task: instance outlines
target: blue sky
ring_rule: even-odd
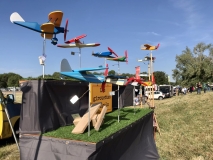
[[[84,43],[100,43],[100,46],[92,48],[82,48],[82,68],[91,67],[96,67],[100,65],[104,65],[104,59],[102,59],[91,56],[92,52],[102,52],[107,51],[107,47],[112,48],[121,57],[127,49],[129,55],[128,64],[124,63],[120,63],[120,73],[135,73],[135,67],[140,65],[141,71],[147,71],[147,63],[145,64],[137,61],[137,59],[141,59],[150,54],[150,51],[145,51],[140,49],[142,45],[147,43],[153,45],[160,43],[159,50],[153,51],[153,55],[156,59],[154,66],[154,71],[162,71],[172,77],[172,72],[176,64],[175,59],[176,55],[180,55],[187,46],[192,49],[198,42],[213,43],[213,22],[212,18],[213,12],[212,7],[213,1],[209,0],[202,1],[194,0],[131,0],[85,0],[73,1],[69,0],[57,1],[56,0],[46,1],[39,0],[33,1],[26,0],[14,1],[0,0],[1,35],[0,61],[0,74],[4,73],[13,72],[19,74],[25,78],[30,76],[35,77],[42,75],[42,67],[39,63],[38,58],[42,54],[43,40],[39,33],[27,29],[16,25],[10,22],[10,16],[13,12],[17,12],[23,17],[25,21],[37,22],[41,24],[48,21],[47,17],[50,12],[56,10],[62,10],[64,14],[61,26],[64,26],[67,18],[69,21],[67,40],[83,34],[88,35],[83,39]],[[78,55],[72,56],[69,52],[74,51],[78,52],[78,48],[71,49],[61,48],[52,45],[50,40],[46,40],[46,54],[47,56],[45,70],[45,74],[52,74],[60,71],[60,62],[63,58],[67,58],[73,69],[79,69],[79,59]],[[113,70],[117,71],[118,67],[114,61],[106,61],[109,65],[109,70]],[[63,33],[56,36],[59,39],[58,44],[63,44]]]

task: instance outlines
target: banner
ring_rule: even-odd
[[[110,96],[110,92],[112,92],[112,84],[108,83],[105,84],[105,92],[102,92],[102,84],[100,83],[92,83],[88,84],[90,85],[90,101],[91,105],[93,103],[102,102],[102,105],[106,105],[107,109],[107,113],[112,111],[112,96]]]

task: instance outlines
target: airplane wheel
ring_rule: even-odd
[[[51,42],[54,46],[55,45],[58,43],[53,41]]]

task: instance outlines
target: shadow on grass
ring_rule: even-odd
[[[14,137],[11,137],[6,139],[0,140],[0,148],[3,147],[7,146],[5,145],[15,144],[15,140]],[[17,138],[17,140],[18,140],[18,139]]]

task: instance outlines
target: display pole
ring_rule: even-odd
[[[17,140],[13,127],[11,122],[9,114],[7,109],[6,104],[2,105],[4,106],[5,111],[9,124],[13,134],[15,141],[19,151],[20,151],[20,150]]]
[[[133,98],[134,110],[134,116],[135,114],[135,104],[136,106],[135,101],[135,96],[136,98],[135,93],[135,84],[133,90],[134,90],[133,94]]]
[[[79,53],[80,65],[80,69],[81,67],[81,48],[79,48]]]
[[[89,102],[88,111],[89,109],[88,118],[88,138],[90,135],[90,109],[91,103],[90,102],[91,96],[91,92],[90,94],[91,90],[91,84],[89,82]]]
[[[142,101],[143,103],[142,94],[142,85],[140,85],[140,91],[141,95],[140,93],[141,103],[141,109],[142,107]]]
[[[118,124],[120,121],[120,110],[119,97],[119,84],[118,86]]]
[[[44,32],[44,36],[43,47],[43,56],[45,57],[46,41],[45,34]],[[45,68],[45,62],[44,60],[43,67],[43,78],[44,80]]]
[[[152,50],[150,54],[151,60],[150,64],[151,62],[151,75],[153,81],[153,70],[152,57]],[[152,83],[152,106],[154,109],[154,88]]]

